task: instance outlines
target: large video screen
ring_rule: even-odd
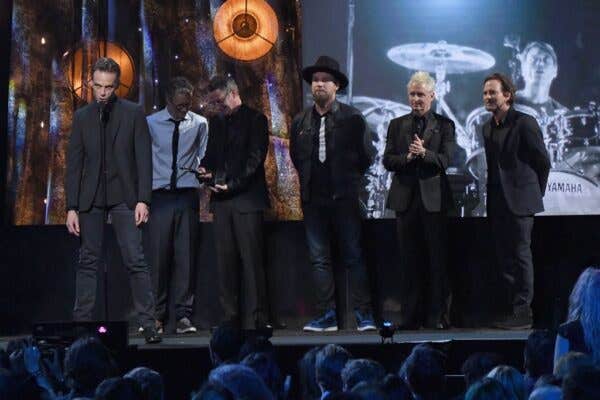
[[[482,105],[482,80],[491,72],[501,72],[511,76],[517,87],[516,108],[535,117],[540,125],[552,166],[544,199],[545,215],[600,214],[600,54],[597,50],[600,27],[596,20],[600,10],[599,2],[529,1],[477,1],[455,0],[405,1],[395,0],[305,0],[303,4],[303,64],[312,63],[322,53],[338,59],[352,82],[343,99],[362,111],[370,127],[370,143],[374,161],[366,176],[362,198],[363,209],[368,218],[392,217],[384,202],[393,176],[381,166],[389,121],[410,112],[406,92],[406,85],[411,75],[418,70],[428,71],[437,81],[435,111],[452,119],[456,123],[457,150],[447,171],[459,216],[485,216],[486,164],[482,138],[482,125],[491,118]]]

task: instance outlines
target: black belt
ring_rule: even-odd
[[[166,189],[167,188],[160,189],[156,189],[151,192],[154,194],[184,194],[197,191],[197,188],[192,187],[188,187],[186,188]]]

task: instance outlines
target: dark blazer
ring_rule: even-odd
[[[551,165],[543,140],[542,132],[536,120],[531,116],[518,111],[511,107],[506,116],[504,122],[509,129],[501,140],[502,144],[498,161],[500,180],[504,196],[508,207],[512,213],[518,216],[526,216],[535,214],[544,210],[542,198],[545,192],[546,186]],[[483,126],[483,134],[486,156],[488,160],[491,143],[491,133],[493,118]]]
[[[409,146],[412,142],[414,137],[412,113],[392,120],[388,128],[387,139],[383,160],[383,164],[386,169],[394,172],[393,178],[386,205],[390,209],[402,212],[407,210],[413,197],[413,190],[420,190],[421,199],[426,210],[430,212],[438,212],[447,210],[452,204],[452,197],[445,171],[448,165],[456,143],[454,122],[443,116],[430,111],[427,115],[427,125],[423,135],[424,145],[426,152],[423,158],[418,158],[408,161]]]
[[[359,110],[348,105],[334,101],[331,110],[332,116],[327,119],[327,131],[331,133],[331,139],[326,142],[328,157],[331,157],[332,194],[334,199],[358,196],[361,178],[371,164],[371,160],[366,151],[365,144],[367,125],[365,120]],[[310,202],[310,182],[314,135],[318,135],[313,126],[313,107],[309,107],[297,115],[292,122],[290,141],[290,155],[299,177],[302,202]]]
[[[112,106],[110,117],[106,127],[109,140],[108,145],[112,146],[113,157],[126,204],[132,210],[139,201],[149,205],[151,201],[152,181],[152,163],[151,140],[144,112],[140,106],[132,102],[117,98]],[[100,180],[102,155],[100,129],[100,117],[98,104],[94,102],[75,111],[67,153],[67,162],[65,182],[67,210],[87,211],[91,208]]]
[[[240,130],[228,138],[226,118],[221,116],[211,117],[209,121],[209,134],[206,152],[201,165],[217,176],[222,174],[229,189],[224,193],[211,193],[211,211],[215,202],[230,200],[235,209],[241,212],[249,212],[266,210],[270,205],[266,184],[264,165],[269,144],[268,122],[265,115],[243,104],[235,113],[241,113],[235,117],[241,119]]]

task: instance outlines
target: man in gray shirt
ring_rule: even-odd
[[[156,299],[156,309],[155,313],[157,329],[160,333],[167,318],[168,295],[171,279],[175,280],[173,285],[176,317],[177,321],[176,333],[186,333],[197,332],[191,321],[195,285],[196,255],[198,232],[198,218],[199,202],[197,189],[201,185],[191,170],[197,168],[205,153],[208,136],[208,124],[205,118],[190,111],[192,101],[193,85],[184,77],[175,77],[169,82],[167,90],[167,107],[147,117],[152,143],[153,177],[152,207],[148,230],[151,245],[148,251],[153,271]]]

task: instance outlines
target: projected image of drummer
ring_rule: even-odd
[[[518,56],[521,64],[521,77],[524,82],[524,87],[516,92],[516,102],[531,107],[537,111],[552,115],[558,110],[567,108],[561,104],[550,96],[550,91],[553,80],[557,77],[558,67],[558,61],[557,56],[553,48],[550,44],[537,41],[529,43]]]

